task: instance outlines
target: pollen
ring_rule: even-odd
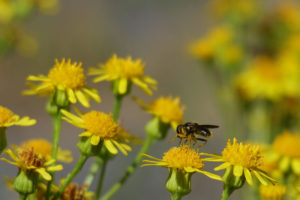
[[[20,159],[27,167],[29,166],[33,166],[37,168],[43,167],[45,163],[46,159],[43,157],[37,154],[33,148],[24,148],[19,154]]]
[[[22,145],[23,148],[33,148],[36,153],[40,154],[45,157],[51,156],[52,148],[52,144],[46,140],[42,139],[32,139],[25,142]]]
[[[84,197],[86,187],[88,186],[86,185],[84,185],[80,187],[78,184],[74,183],[70,183],[66,189],[64,191],[62,195],[63,199],[68,200],[86,200],[85,195]]]
[[[87,113],[82,117],[82,118],[84,122],[86,130],[94,135],[100,136],[100,137],[104,139],[115,138],[120,129],[119,125],[115,122],[111,116],[111,115],[96,111],[91,111]]]
[[[286,131],[282,134],[276,137],[274,141],[272,146],[274,150],[275,151],[280,154],[284,156],[286,156],[294,158],[299,158],[300,156],[300,137],[299,135],[290,133]]]
[[[278,184],[279,185],[274,185],[268,184],[270,185],[261,185],[259,189],[260,195],[263,198],[267,200],[282,200],[286,193],[286,186]]]
[[[224,161],[228,162],[234,165],[238,165],[249,169],[256,168],[257,168],[263,164],[263,158],[262,156],[260,147],[256,145],[248,144],[244,145],[243,143],[238,143],[236,139],[234,137],[232,145],[230,140],[228,140],[227,145],[224,149],[222,153],[222,158],[223,156]]]
[[[66,62],[64,58],[60,63],[57,59],[55,65],[49,72],[48,77],[55,86],[61,87],[65,89],[67,88],[74,89],[78,89],[84,86],[85,86],[85,80],[84,71],[82,67],[82,63],[76,63],[78,62],[71,63],[70,59]]]
[[[161,160],[167,163],[168,163],[168,167],[171,168],[183,169],[187,167],[189,167],[197,169],[203,169],[204,167],[204,165],[201,159],[199,154],[188,146],[181,145],[180,147],[175,147],[171,148],[168,152],[164,153],[163,159]]]
[[[14,113],[10,110],[7,108],[0,106],[0,127],[6,123],[8,123],[12,121],[13,119]]]
[[[129,55],[126,59],[120,58],[118,58],[117,55],[113,55],[112,58],[109,59],[105,65],[104,68],[107,74],[109,74],[117,76],[118,78],[122,78],[123,77],[129,79],[137,77],[136,78],[143,76],[145,64],[143,63],[141,59],[133,60]]]
[[[150,109],[153,113],[155,115],[161,118],[163,119],[161,120],[168,122],[172,122],[181,123],[183,120],[183,115],[184,107],[182,106],[180,106],[180,99],[178,98],[173,99],[170,95],[169,97],[161,97],[154,101],[149,105],[149,111]]]

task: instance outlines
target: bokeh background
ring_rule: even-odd
[[[13,127],[8,129],[7,134],[9,143],[19,144],[23,141],[32,138],[42,138],[51,139],[51,119],[44,110],[46,100],[35,96],[22,96],[20,92],[26,88],[25,80],[28,75],[47,74],[49,69],[54,63],[54,59],[70,58],[74,61],[81,61],[85,70],[99,63],[103,63],[114,53],[122,57],[130,55],[134,58],[141,58],[146,64],[145,73],[159,81],[158,89],[151,98],[147,96],[138,88],[134,87],[132,95],[137,96],[148,102],[161,95],[167,95],[180,96],[182,103],[186,105],[185,121],[196,121],[202,124],[217,124],[221,127],[213,132],[213,136],[202,150],[205,152],[218,153],[223,149],[226,143],[225,128],[219,103],[217,99],[216,82],[209,75],[205,69],[189,54],[188,45],[209,30],[216,22],[208,8],[208,0],[192,0],[188,1],[170,0],[160,1],[156,0],[146,1],[130,0],[126,1],[92,0],[85,1],[77,0],[65,0],[60,2],[60,7],[57,13],[53,15],[46,15],[36,12],[22,22],[21,27],[36,40],[38,46],[36,54],[23,56],[14,51],[7,53],[0,58],[0,89],[1,99],[0,104],[7,107],[22,116],[27,115],[38,120],[37,125],[30,127]],[[126,184],[112,199],[169,199],[169,194],[165,187],[165,181],[168,175],[168,170],[160,167],[145,167],[137,170]],[[126,98],[121,111],[120,121],[130,132],[145,139],[144,126],[151,116],[140,109],[138,105],[129,98]],[[192,192],[183,199],[218,199],[222,191],[222,183],[210,179],[197,173],[192,179]],[[137,145],[127,157],[120,155],[109,163],[103,190],[104,192],[117,181],[125,169],[132,161],[139,148]],[[76,145],[80,130],[68,124],[63,121],[61,147],[72,151],[76,160],[79,155]],[[106,112],[112,112],[113,106],[113,97],[111,93],[109,83],[94,84],[90,81],[89,85],[98,89],[103,100],[101,104],[92,104],[92,108]],[[174,144],[170,141],[175,135],[174,131],[169,131],[168,139],[154,144],[148,154],[159,157]],[[0,161],[0,176],[14,177],[17,172],[17,168]],[[17,194],[6,188],[3,179],[0,183],[0,199],[18,199]],[[92,158],[81,173],[74,180],[80,183],[88,171]],[[57,175],[57,179],[66,175],[72,168],[74,163],[64,165],[65,169]],[[233,195],[232,199],[241,199],[238,192]],[[211,170],[214,164],[208,164]]]

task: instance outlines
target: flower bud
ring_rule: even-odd
[[[19,194],[26,195],[30,194],[35,192],[37,186],[39,175],[39,174],[33,171],[27,170],[28,171],[19,170],[19,172],[14,182],[13,186],[14,188]]]
[[[153,117],[152,120],[150,120],[146,126],[145,130],[148,135],[157,140],[160,140],[165,138],[168,130],[169,130],[170,126],[169,124],[164,123],[157,117]]]
[[[65,91],[59,90],[57,90],[56,93],[55,97],[55,101],[56,105],[63,108],[68,107],[69,103],[68,97]]]
[[[245,181],[245,177],[243,176],[238,177],[234,176],[232,167],[228,167],[228,169],[227,167],[223,176],[224,184],[231,188],[235,189],[233,190],[241,188],[244,185]]]
[[[188,173],[183,170],[174,169],[170,168],[169,171],[169,176],[166,182],[166,188],[172,195],[173,196],[181,197],[190,193],[191,191],[191,179],[192,173]]]
[[[130,94],[131,90],[132,83],[130,82],[132,81],[127,81],[127,87],[125,91],[126,91],[125,93],[121,94],[119,90],[119,87],[120,81],[118,78],[116,81],[115,79],[112,83],[111,88],[114,95],[125,96],[129,94]]]

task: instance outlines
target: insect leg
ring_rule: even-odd
[[[202,138],[197,138],[197,140],[204,142],[202,144],[198,145],[197,149],[197,153],[200,149],[200,148],[204,146],[207,142],[207,140]]]

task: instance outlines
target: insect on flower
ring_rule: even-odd
[[[186,122],[186,123],[178,125],[177,128],[176,133],[177,131],[176,137],[179,138],[180,138],[180,144],[184,144],[189,143],[190,146],[193,141],[193,145],[194,145],[198,142],[196,141],[200,141],[205,142],[197,147],[198,152],[200,148],[201,147],[207,143],[207,139],[201,138],[200,139],[201,136],[207,138],[211,137],[212,134],[211,133],[210,129],[216,128],[220,127],[216,125],[201,125],[197,123],[193,122]]]

